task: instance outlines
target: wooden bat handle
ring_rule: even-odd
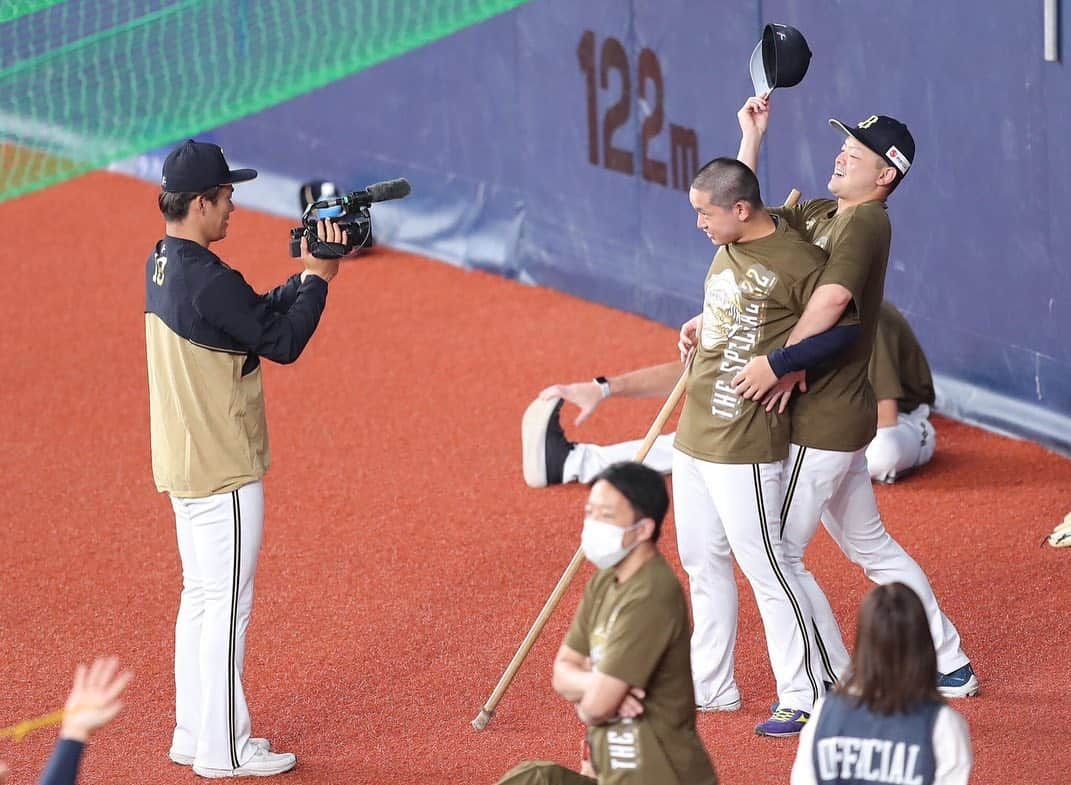
[[[784,206],[787,207],[795,207],[800,199],[801,195],[800,190],[793,188],[785,201]]]

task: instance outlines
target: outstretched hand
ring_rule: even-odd
[[[540,392],[538,397],[544,400],[548,400],[559,397],[577,406],[580,410],[575,420],[576,425],[583,423],[595,410],[603,399],[602,390],[595,381],[566,384],[557,384],[549,386]]]
[[[119,672],[117,658],[97,658],[89,667],[79,663],[75,672],[73,685],[64,708],[64,716],[60,732],[60,738],[86,742],[92,734],[112,720],[124,705],[118,698],[134,675],[129,671]]]

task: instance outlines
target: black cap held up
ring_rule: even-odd
[[[898,179],[902,179],[911,166],[915,155],[915,142],[906,125],[890,117],[882,115],[872,115],[851,128],[835,118],[829,120],[830,125],[853,137],[865,146],[880,156],[898,171]]]
[[[770,23],[764,27],[761,41],[756,45],[749,63],[753,86],[757,95],[767,94],[775,88],[793,87],[801,82],[808,69],[812,54],[802,33],[797,29],[788,25]]]
[[[256,170],[250,169],[231,170],[224,157],[222,149],[213,143],[195,141],[191,139],[181,144],[169,153],[163,164],[161,185],[164,191],[174,193],[201,193],[217,186],[253,180],[257,175]]]

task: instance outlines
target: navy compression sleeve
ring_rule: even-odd
[[[859,335],[862,327],[858,324],[842,326],[836,326],[822,333],[805,339],[799,343],[773,351],[767,356],[772,369],[778,378],[790,372],[808,369],[837,354],[851,344]]]
[[[76,781],[80,760],[84,747],[83,742],[67,739],[59,739],[56,744],[47,766],[37,785],[73,785]]]

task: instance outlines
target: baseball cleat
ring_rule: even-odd
[[[527,408],[522,419],[522,465],[525,482],[531,487],[536,488],[562,483],[565,461],[574,444],[566,440],[558,418],[565,400],[561,398],[543,399],[537,398]]]
[[[761,736],[782,737],[795,736],[799,734],[809,719],[810,713],[800,710],[778,708],[769,719],[755,727],[755,733]]]
[[[939,675],[938,684],[939,691],[945,698],[958,698],[971,697],[977,695],[980,689],[980,684],[969,662],[960,668],[947,674]]]
[[[220,778],[258,776],[263,777],[276,775],[292,770],[296,765],[296,756],[291,753],[277,753],[258,747],[252,758],[237,768],[233,769],[218,769],[199,766],[195,764],[193,768],[194,773],[204,778]]]
[[[194,756],[181,754],[176,752],[172,749],[168,754],[169,759],[175,764],[187,766],[192,766],[194,762]],[[248,742],[259,749],[270,750],[271,746],[269,740],[265,738],[250,738]]]

